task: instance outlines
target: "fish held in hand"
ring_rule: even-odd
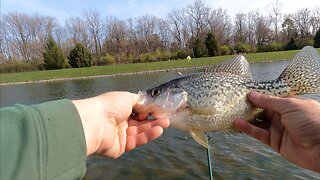
[[[312,93],[320,93],[320,55],[313,47],[307,46],[302,49],[292,60],[285,70],[281,74],[277,79],[269,81],[254,81],[250,72],[249,64],[243,55],[238,55],[231,59],[209,68],[205,71],[175,79],[150,89],[139,92],[139,103],[140,107],[135,111],[139,113],[147,113],[156,118],[169,117],[172,127],[186,131],[189,131],[192,136],[198,143],[207,148],[210,147],[205,136],[204,132],[223,131],[228,131],[234,129],[233,123],[236,118],[240,118],[250,122],[257,118],[263,110],[255,107],[248,101],[247,96],[251,91],[255,91],[266,94],[283,97],[293,94],[298,95]]]

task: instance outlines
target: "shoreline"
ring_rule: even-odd
[[[75,80],[86,79],[102,78],[106,77],[125,76],[131,75],[146,74],[150,74],[160,72],[176,71],[185,70],[200,69],[208,67],[209,66],[203,66],[199,67],[194,67],[174,68],[168,69],[152,70],[135,72],[121,73],[110,74],[104,75],[85,76],[80,77],[62,78],[57,78],[44,80],[28,81],[15,82],[5,83],[1,83],[0,86],[20,85],[21,84],[30,84],[43,83],[59,81]]]
[[[146,74],[150,74],[160,72],[176,71],[185,70],[190,70],[194,69],[197,70],[206,68],[212,66],[210,65],[206,65],[208,66],[190,67],[186,67],[172,68],[166,69],[152,70],[135,72],[119,73],[103,75],[84,76],[80,77],[62,78],[57,78],[44,80],[28,81],[13,82],[7,83],[1,83],[0,86],[6,86],[15,85],[28,84],[43,83],[59,81],[76,80],[85,79],[102,78],[107,77],[124,76],[131,75]],[[258,63],[269,63],[273,61],[286,61],[289,59],[283,59],[279,60],[269,60],[261,61],[249,62],[249,64]]]

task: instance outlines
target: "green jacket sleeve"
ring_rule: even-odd
[[[37,105],[29,106],[21,105],[17,105],[0,109],[1,116],[0,125],[0,166],[0,180],[13,179],[79,179],[84,176],[86,169],[86,144],[83,129],[79,115],[76,108],[70,100],[58,100]]]

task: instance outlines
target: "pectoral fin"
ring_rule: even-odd
[[[194,130],[190,131],[191,136],[193,137],[195,141],[204,147],[208,149],[211,149],[211,147],[208,143],[207,137],[206,136],[204,132],[200,131],[199,131]]]

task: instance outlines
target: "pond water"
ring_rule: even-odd
[[[87,171],[84,179],[183,179],[209,179],[208,173],[207,158],[205,149],[198,144],[187,134],[179,130],[168,128],[161,137],[153,142],[138,148],[126,154],[115,160],[94,156],[88,158],[87,163]],[[211,138],[210,143],[213,148],[211,154],[215,179],[320,179],[320,174],[309,171],[298,167],[288,162],[268,147],[261,143],[243,134],[238,134],[228,135],[220,133],[210,133]],[[42,83],[27,84],[4,86],[0,86],[1,107],[18,103],[23,104],[33,104],[53,100],[65,98],[72,99],[79,99],[89,97],[100,94],[104,92],[116,90],[122,90],[135,92],[179,76],[178,72],[174,71],[159,73],[89,79],[61,81]],[[288,61],[280,61],[269,63],[257,63],[251,64],[252,74],[256,80],[268,80],[275,79],[287,65]],[[320,101],[320,94],[306,96]],[[192,70],[183,72],[183,74],[193,73],[195,71]]]

